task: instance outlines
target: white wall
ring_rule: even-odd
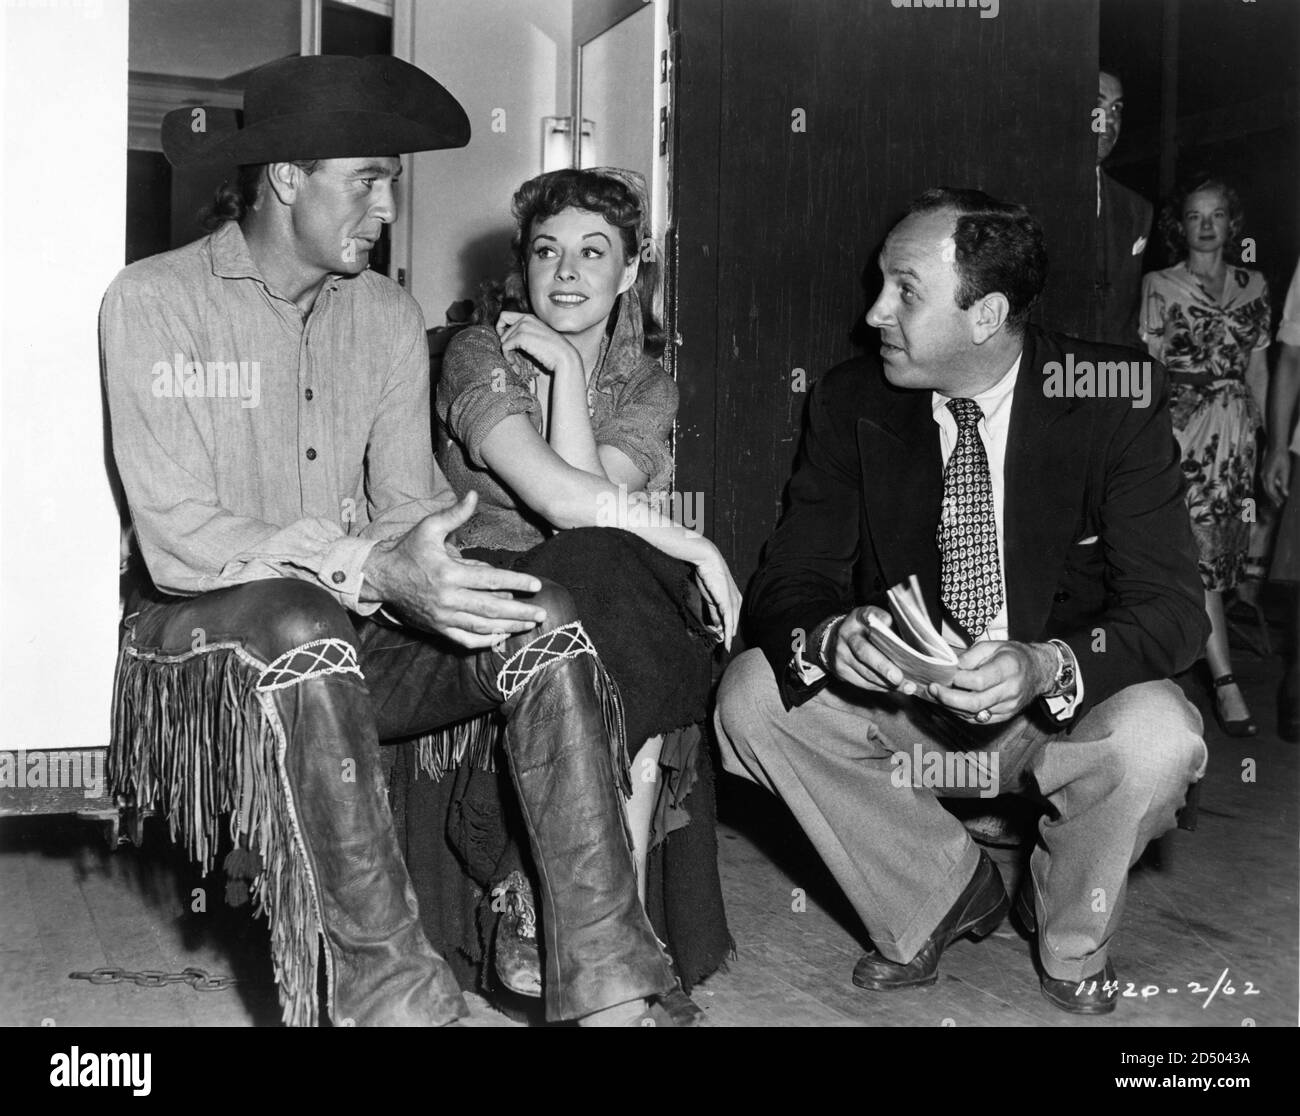
[[[422,305],[429,325],[442,324],[450,302],[475,295],[480,280],[500,276],[506,265],[511,226],[509,203],[515,187],[542,171],[541,117],[572,115],[578,47],[625,18],[653,6],[655,29],[654,60],[668,45],[667,0],[411,0],[397,0],[395,52],[427,70],[462,101],[470,118],[474,138],[465,150],[408,155],[409,192],[405,214],[395,231],[394,266],[408,269],[408,288]],[[667,225],[667,160],[656,156],[658,108],[669,103],[669,84],[657,84],[657,62],[647,56],[645,83],[637,94],[633,82],[615,80],[593,96],[594,103],[634,96],[638,124],[629,127],[624,114],[612,121],[608,108],[593,103],[583,115],[604,118],[596,136],[596,159],[638,167],[653,158],[652,194],[653,226],[661,238]],[[648,133],[647,155],[636,159],[611,144],[612,130]]]
[[[510,198],[520,183],[542,172],[542,116],[570,114],[573,0],[421,0],[413,5],[411,60],[447,87],[463,103],[473,128],[470,146],[459,150],[425,153],[407,157],[412,178],[410,276],[408,287],[421,305],[430,326],[444,323],[446,307],[456,299],[474,297],[476,280],[503,274],[511,231]]]
[[[0,748],[89,747],[107,745],[118,610],[118,523],[105,470],[96,316],[103,291],[122,264],[124,254],[128,25],[126,0],[11,0],[0,6],[0,36],[4,57],[0,115],[0,258],[3,262],[3,300],[0,304]]]
[[[648,3],[587,42],[579,44],[582,117],[592,121],[594,158],[583,161],[582,166],[615,166],[638,172],[651,184],[658,161],[658,117],[655,97],[658,80],[658,65],[653,49],[655,12]]]

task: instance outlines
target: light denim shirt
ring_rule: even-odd
[[[328,277],[309,315],[270,289],[259,273],[238,225],[230,221],[209,237],[126,267],[110,285],[100,310],[100,334],[115,456],[145,561],[156,586],[173,594],[192,595],[263,578],[287,576],[314,582],[350,610],[369,615],[378,604],[361,604],[362,568],[375,542],[400,535],[425,516],[450,506],[456,497],[435,462],[431,435],[427,341],[420,308],[397,284],[374,272]]]
[[[496,330],[483,324],[464,329],[450,342],[434,397],[438,422],[438,459],[452,487],[462,495],[472,489],[479,495],[478,514],[457,533],[460,546],[524,551],[540,543],[551,534],[551,526],[525,505],[494,476],[481,455],[482,440],[508,415],[525,414],[538,434],[543,434],[542,410],[535,393],[536,369],[523,359],[505,359]],[[619,301],[612,338],[603,341],[599,361],[588,390],[588,408],[595,442],[620,449],[647,478],[647,492],[666,492],[672,480],[673,462],[669,441],[678,405],[678,388],[657,359],[646,355],[639,302],[625,294]]]

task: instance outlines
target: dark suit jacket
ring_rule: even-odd
[[[1130,684],[1171,676],[1195,662],[1209,634],[1162,365],[1152,360],[1150,405],[1135,408],[1130,399],[1049,398],[1044,391],[1044,365],[1051,361],[1150,360],[1143,353],[1028,329],[1013,399],[1004,469],[1004,551],[1010,639],[1031,642],[1060,637],[1075,651],[1086,689],[1075,716]],[[864,603],[884,604],[884,590],[916,573],[936,627],[941,620],[936,532],[942,495],[942,457],[929,391],[898,390],[887,383],[875,358],[858,358],[835,367],[818,382],[809,398],[807,423],[781,521],[768,543],[746,599],[747,637],[765,650],[788,705],[801,703],[819,689],[794,683],[788,672],[796,629],[808,634],[823,620]]]
[[[1151,232],[1153,208],[1143,197],[1113,179],[1103,170],[1100,174],[1101,210],[1097,229],[1095,295],[1092,337],[1105,342],[1134,346],[1139,344],[1138,331],[1145,242]]]

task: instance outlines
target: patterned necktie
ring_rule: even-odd
[[[946,403],[958,423],[958,438],[944,472],[944,486],[937,540],[941,558],[940,590],[942,603],[971,639],[980,637],[1002,606],[1002,591],[991,480],[986,451],[976,428],[983,412],[973,400],[957,398]]]

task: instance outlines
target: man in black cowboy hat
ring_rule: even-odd
[[[302,57],[275,62],[250,75],[243,115],[202,107],[171,112],[163,123],[163,148],[174,165],[239,164],[239,186],[217,200],[224,223],[205,239],[127,267],[108,289],[100,317],[115,455],[153,586],[128,616],[115,693],[112,771],[118,790],[166,803],[173,827],[207,868],[217,848],[220,814],[232,814],[231,833],[261,853],[256,895],[270,913],[274,959],[287,1023],[315,1022],[319,936],[325,937],[331,1018],[345,1024],[442,1024],[466,1013],[447,966],[426,941],[395,837],[379,764],[378,741],[427,733],[493,708],[505,717],[507,754],[541,879],[547,942],[547,1007],[550,1017],[608,1024],[641,1020],[648,999],[675,986],[668,964],[639,903],[616,785],[622,751],[619,703],[563,588],[538,578],[462,560],[450,537],[474,512],[473,494],[459,502],[433,461],[427,356],[421,311],[406,292],[366,266],[382,227],[394,220],[398,153],[464,146],[471,132],[462,106],[426,73],[393,58]]]

